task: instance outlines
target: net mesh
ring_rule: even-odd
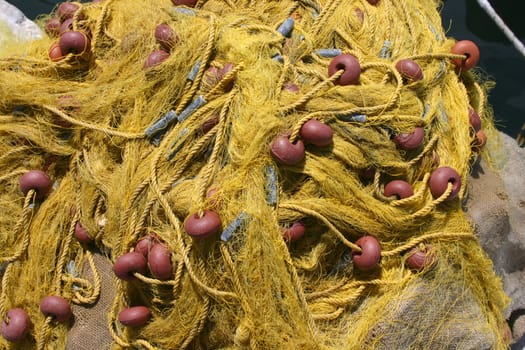
[[[195,7],[174,6],[170,1],[106,0],[93,3],[77,3],[71,29],[90,42],[74,54],[61,51],[74,49],[63,43],[57,58],[54,45],[62,39],[52,35],[22,47],[14,46],[1,54],[0,67],[0,163],[2,167],[0,233],[3,266],[0,312],[4,316],[13,307],[25,308],[33,323],[27,336],[11,347],[47,349],[64,348],[71,325],[43,315],[37,305],[46,295],[59,295],[73,305],[89,306],[104,298],[112,298],[105,325],[115,348],[179,349],[250,348],[419,349],[424,348],[505,349],[508,343],[503,312],[508,300],[462,209],[470,165],[482,152],[479,135],[469,123],[469,107],[481,116],[484,135],[496,144],[491,108],[485,102],[488,87],[475,70],[458,70],[453,61],[469,58],[450,51],[456,41],[444,35],[436,1],[284,1],[199,1]],[[156,279],[152,262],[129,282],[114,277],[114,294],[102,292],[100,277],[106,266],[95,261],[96,251],[105,251],[112,263],[136,249],[137,242],[147,236],[168,249],[172,268],[169,279]],[[25,195],[19,190],[19,177],[33,169],[43,169],[55,183],[49,197],[37,200],[34,188]],[[454,168],[462,184],[455,199],[449,200],[454,187],[446,180],[443,192],[432,195],[429,178],[440,167]],[[355,66],[335,65],[337,71],[328,73],[328,66],[342,54],[352,54],[359,64],[359,79],[351,85],[340,85],[341,76]],[[152,312],[148,323],[130,328],[117,320],[121,311],[142,304]],[[363,272],[356,260],[369,249],[357,241],[363,237],[374,237],[380,248],[380,260]],[[160,47],[154,32],[159,24],[166,23],[178,37],[157,61],[149,55]],[[303,127],[313,119],[334,133],[328,143],[312,144]],[[385,195],[385,186],[393,180],[405,180],[414,194],[403,199]],[[406,266],[413,247],[433,258],[419,272]],[[424,132],[421,145],[405,150],[395,137],[413,133],[417,127]],[[422,79],[413,79],[395,65],[408,58],[421,67]],[[81,243],[76,239],[77,223],[87,230],[91,243]],[[306,142],[298,161],[289,162],[289,149]],[[296,232],[302,227],[306,230],[300,239],[282,238]],[[94,279],[76,271],[87,263]]]

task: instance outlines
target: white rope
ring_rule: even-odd
[[[521,41],[516,36],[496,12],[488,0],[476,0],[480,6],[489,16],[496,24],[502,31],[505,35],[511,42],[516,49],[521,53],[521,55],[525,57],[525,47]]]

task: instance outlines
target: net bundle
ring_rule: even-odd
[[[106,0],[92,3],[65,3],[38,22],[49,31],[46,38],[3,52],[0,62],[0,127],[1,201],[0,228],[2,273],[0,314],[3,318],[1,348],[64,349],[72,323],[71,306],[91,307],[100,301],[101,285],[96,256],[105,256],[114,269],[114,297],[99,320],[106,325],[114,348],[179,349],[505,349],[509,341],[503,313],[508,300],[464,213],[468,175],[472,164],[484,153],[483,144],[495,134],[490,107],[486,103],[487,86],[473,68],[479,54],[473,43],[448,38],[442,30],[437,1],[352,0],[242,1],[229,0],[185,1]]]

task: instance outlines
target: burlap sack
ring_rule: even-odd
[[[89,307],[78,305],[71,305],[75,319],[67,340],[67,349],[76,350],[102,350],[111,348],[112,339],[109,332],[107,315],[108,315],[114,295],[115,287],[113,280],[114,276],[111,263],[107,257],[100,253],[97,253],[93,255],[101,280],[101,290],[99,299],[93,306]],[[91,281],[94,275],[86,262],[82,273],[84,277]]]

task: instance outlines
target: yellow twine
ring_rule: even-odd
[[[500,333],[506,298],[461,209],[472,158],[479,156],[470,149],[475,138],[467,120],[469,105],[483,118],[483,129],[490,138],[495,130],[486,101],[488,85],[473,72],[456,72],[450,60],[465,57],[449,53],[454,41],[445,37],[435,2],[380,0],[375,7],[366,1],[317,0],[255,1],[215,0],[199,1],[195,8],[173,7],[171,1],[151,2],[105,0],[101,3],[81,4],[73,19],[74,30],[91,31],[91,56],[83,61],[71,54],[58,62],[50,62],[46,51],[57,38],[46,37],[27,46],[16,48],[0,62],[0,156],[3,212],[0,216],[0,242],[5,248],[1,261],[7,264],[1,283],[0,313],[4,319],[9,308],[19,306],[29,310],[36,334],[23,341],[30,348],[61,348],[68,328],[38,314],[38,301],[52,292],[78,304],[94,304],[100,295],[101,282],[91,249],[105,251],[112,261],[129,252],[141,237],[152,234],[171,250],[173,277],[165,282],[137,272],[133,282],[118,281],[107,324],[115,346],[122,348],[173,349],[192,348],[244,348],[371,349],[376,328],[382,328],[393,304],[402,304],[407,287],[428,285],[432,290],[451,283],[473,299],[487,324],[484,328],[495,349],[505,349],[506,342]],[[291,143],[301,138],[301,127],[312,118],[331,126],[335,136],[329,148],[306,146],[305,161],[295,166],[282,165],[271,157],[270,145],[275,136],[289,132]],[[343,87],[334,83],[345,71],[328,76],[327,67],[332,58],[316,54],[316,50],[331,48],[356,56],[362,69],[358,84]],[[42,203],[34,203],[32,190],[22,201],[17,178],[28,170],[45,168],[58,185]],[[186,217],[212,209],[221,217],[220,238],[192,239],[183,231]],[[456,199],[446,203],[452,185],[436,200],[429,194],[429,175],[439,166],[454,167],[464,183]],[[147,55],[159,47],[154,38],[155,25],[166,22],[180,37],[166,61],[148,70],[143,67]],[[381,246],[381,262],[369,273],[358,270],[349,257],[351,251],[366,253],[354,241],[367,234],[376,237]],[[433,270],[414,273],[404,266],[407,251],[421,244],[431,244],[439,262]],[[153,318],[144,326],[130,331],[115,319],[121,309],[135,304],[149,307]],[[400,150],[391,139],[394,134],[411,132],[417,126],[425,129],[424,145],[413,151]],[[383,196],[384,183],[400,177],[413,185],[415,195],[399,201]],[[415,83],[403,78],[394,66],[400,59],[412,59],[422,67],[424,79]],[[283,241],[282,230],[297,221],[305,223],[305,236],[293,243]],[[68,262],[86,263],[94,275],[92,282],[66,271]],[[95,242],[91,246],[79,244],[74,238],[75,223],[81,222]],[[153,136],[147,130],[171,111],[177,118]],[[209,83],[210,67],[220,69],[231,62],[234,67],[216,83]],[[432,314],[440,323],[454,322],[454,314]],[[295,20],[290,33],[280,33],[287,18]],[[299,85],[299,92],[282,91],[287,81]],[[215,117],[218,123],[205,133],[201,126]],[[415,326],[425,321],[425,309],[413,319]],[[375,168],[374,178],[364,179],[363,170]],[[404,331],[389,331],[402,344]],[[219,190],[208,198],[210,188]],[[36,289],[35,278],[42,282]]]

